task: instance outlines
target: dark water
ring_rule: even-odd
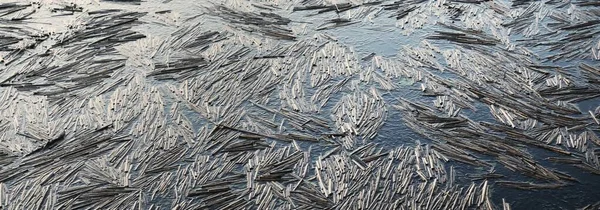
[[[530,191],[491,185],[492,201],[501,209],[503,197],[509,203],[513,209],[544,209],[548,210],[561,209],[573,209],[600,201],[600,176],[588,172],[576,167],[548,161],[544,158],[559,156],[556,154],[539,148],[526,148],[544,167],[565,172],[580,181],[559,189],[537,190]],[[387,57],[395,57],[402,46],[414,46],[419,44],[427,30],[422,30],[417,34],[412,34],[408,36],[402,35],[394,25],[395,21],[385,18],[378,18],[375,24],[369,23],[362,24],[358,27],[354,26],[337,28],[331,31],[339,37],[340,42],[353,47],[359,55],[366,55],[373,53]],[[401,119],[401,113],[393,108],[389,108],[390,112],[386,122],[380,130],[378,135],[373,141],[385,148],[389,148],[404,145],[413,145],[418,141],[425,143],[430,141],[406,126]],[[395,104],[399,96],[412,100],[428,103],[436,98],[422,98],[416,85],[406,84],[395,90],[383,96],[389,104]],[[453,166],[457,171],[457,180],[463,184],[469,184],[472,180],[468,177],[469,173],[473,175],[486,171],[481,169],[461,163],[451,162],[447,167]],[[487,106],[479,102],[475,102],[476,111],[472,110],[463,110],[463,114],[476,121],[495,122]],[[507,169],[500,164],[495,164],[497,173],[505,175],[507,180],[522,181],[536,181]],[[600,98],[595,98],[578,103],[579,107],[584,114],[600,105]],[[570,66],[575,64],[562,61],[554,63],[547,62],[548,65],[563,66]],[[542,57],[551,53],[543,51],[535,51]],[[522,38],[521,36],[512,36],[514,40]]]

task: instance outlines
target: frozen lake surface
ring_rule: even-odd
[[[462,0],[154,0],[36,0],[15,2],[0,0],[0,209],[600,209],[600,4],[592,1]]]

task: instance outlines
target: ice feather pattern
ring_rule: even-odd
[[[387,209],[531,209],[518,200],[524,195],[545,196],[541,190],[572,193],[596,188],[600,174],[600,105],[600,4],[594,1],[462,0],[197,0],[31,0],[0,3],[0,209]],[[537,207],[599,209],[597,190],[557,199],[531,199]]]

